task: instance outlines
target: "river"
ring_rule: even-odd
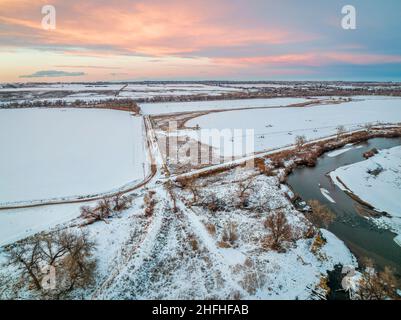
[[[342,166],[365,160],[363,157],[363,153],[373,148],[382,149],[386,149],[401,145],[401,138],[375,138],[360,144],[348,151],[334,157],[329,157],[327,153],[318,159],[316,166],[312,168],[304,167],[296,168],[288,178],[288,183],[292,188],[295,193],[299,194],[302,199],[306,201],[314,199],[318,200],[330,208],[336,215],[336,219],[328,229],[332,232],[346,244],[355,255],[359,259],[367,257],[372,259],[377,267],[381,269],[385,266],[389,266],[393,268],[397,276],[401,278],[401,247],[396,244],[393,240],[395,234],[387,230],[380,229],[371,221],[365,218],[359,214],[356,208],[361,205],[351,198],[336,186],[326,174]],[[320,187],[328,190],[336,203],[332,203],[325,197],[321,194]]]

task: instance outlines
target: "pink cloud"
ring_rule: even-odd
[[[35,45],[47,46],[51,45],[83,47],[105,46],[116,52],[156,56],[179,55],[188,55],[207,48],[225,48],[243,46],[255,44],[266,44],[277,45],[310,40],[316,36],[282,28],[270,28],[223,22],[220,18],[230,15],[230,6],[224,1],[211,3],[199,1],[149,1],[139,2],[121,1],[118,6],[101,2],[69,3],[68,8],[59,1],[54,2],[58,13],[57,30],[50,32],[40,29],[40,7],[43,1],[30,2],[24,1],[14,6],[11,2],[6,0],[0,18],[0,23],[19,30],[19,34],[14,34],[15,38],[26,39],[28,43],[33,41]]]

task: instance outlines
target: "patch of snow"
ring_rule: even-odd
[[[351,147],[347,147],[349,148],[344,148],[337,150],[331,152],[326,155],[329,157],[335,157],[342,154],[347,152],[348,151],[352,149]]]
[[[332,203],[336,203],[334,199],[330,196],[330,192],[326,189],[324,188],[320,188],[320,191],[323,196]]]
[[[44,207],[30,208],[14,210],[4,210],[0,211],[0,246],[8,244],[22,239],[44,230],[52,228],[59,224],[66,222],[78,217],[80,213],[79,207],[83,204],[67,204],[63,205],[47,206]]]

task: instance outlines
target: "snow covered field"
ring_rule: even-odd
[[[71,292],[71,298],[88,299],[316,299],[325,294],[324,283],[328,271],[338,264],[356,266],[356,260],[345,244],[329,231],[312,226],[305,215],[296,209],[289,199],[292,191],[280,182],[280,176],[267,176],[252,168],[238,168],[193,179],[195,190],[171,178],[160,149],[160,137],[169,133],[157,126],[158,141],[151,126],[159,124],[151,115],[208,110],[264,107],[269,109],[241,110],[213,113],[190,120],[186,125],[203,129],[255,129],[256,152],[293,144],[297,135],[305,135],[308,140],[335,134],[337,125],[345,125],[347,129],[355,129],[367,122],[401,122],[401,98],[358,97],[355,102],[307,107],[285,107],[312,100],[301,98],[286,98],[142,104],[143,118],[123,111],[90,109],[26,109],[0,110],[0,206],[9,203],[29,203],[43,199],[66,199],[112,191],[143,180],[148,168],[143,124],[146,120],[152,157],[156,159],[155,172],[146,185],[126,194],[133,200],[130,207],[91,224],[79,214],[81,205],[95,206],[97,202],[66,204],[0,211],[0,262],[5,261],[5,245],[35,234],[68,227],[70,231],[85,231],[96,244],[95,258],[98,262],[94,286]],[[128,84],[118,97],[206,93],[212,95],[236,88],[191,84],[150,85]],[[72,90],[68,99],[96,99],[120,89],[118,84],[58,85],[49,85],[55,91]],[[280,212],[284,214],[292,235],[282,243],[282,251],[263,245],[272,232],[265,224],[267,217]],[[401,150],[395,151],[378,158],[386,170],[380,174],[400,172]],[[14,298],[37,298],[39,293],[21,287],[17,292],[0,290],[0,294],[15,294]],[[0,278],[18,281],[19,275],[11,266],[0,267]],[[189,128],[172,134],[185,135],[196,138],[199,130]],[[241,205],[239,191],[247,181],[250,188],[244,193],[246,201]],[[351,149],[347,144],[343,149],[331,152],[330,156],[335,157]],[[328,190],[321,188],[323,195],[330,200]],[[392,186],[401,190],[399,178]],[[165,117],[179,119],[179,115]],[[147,213],[153,202],[151,214]]]
[[[370,204],[378,210],[386,212],[392,216],[392,218],[382,217],[380,219],[387,223],[391,229],[401,235],[401,146],[389,149],[381,151],[373,157],[364,161],[341,167],[330,173],[330,177],[337,186],[344,190],[346,188],[338,181],[337,177],[346,185],[348,189],[364,201]]]
[[[245,129],[254,129],[255,151],[269,150],[293,144],[296,136],[303,135],[309,140],[329,136],[335,134],[339,125],[344,125],[347,130],[354,130],[362,127],[367,123],[396,123],[401,122],[401,99],[383,97],[367,98],[359,97],[356,101],[347,102],[339,104],[314,106],[299,108],[279,108],[252,110],[229,111],[221,113],[213,113],[192,119],[185,124],[189,127],[194,127],[198,125],[201,129],[232,129],[239,129],[244,130],[239,135],[233,134],[234,143],[237,139],[245,141]],[[211,144],[218,149],[220,145],[207,134],[201,134],[193,130],[187,130],[181,133],[186,134],[194,139],[199,139],[206,144]],[[233,153],[230,147],[222,153],[227,156]],[[234,149],[234,156],[237,155]]]
[[[179,96],[202,95],[217,96],[225,93],[247,91],[243,89],[202,84],[141,84],[137,83],[121,84],[112,84],[108,83],[102,84],[77,84],[71,83],[69,84],[41,84],[28,86],[0,88],[0,105],[15,102],[21,103],[25,102],[44,101],[55,102],[61,100],[70,103],[80,100],[87,102],[96,101],[102,101],[110,99],[124,99],[128,98],[135,99],[143,99],[164,96]],[[47,97],[42,97],[45,93]],[[5,98],[1,99],[4,94]],[[10,93],[12,98],[9,97]]]
[[[121,187],[125,184],[143,179],[143,164],[146,160],[146,153],[143,148],[143,140],[142,119],[127,112],[108,110],[66,109],[20,109],[18,110],[0,110],[0,146],[1,150],[0,165],[0,204],[55,198],[81,196],[105,192]]]
[[[50,229],[79,217],[80,213],[79,207],[83,205],[79,203],[77,204],[67,204],[51,206],[27,208],[10,210],[2,210],[0,213],[0,246],[12,243],[25,238],[39,232]]]
[[[218,92],[241,91],[235,88],[224,87],[193,83],[195,84],[148,84],[130,83],[125,88],[125,84],[121,83],[112,84],[108,83],[102,84],[101,83],[97,84],[61,83],[63,84],[40,84],[29,86],[24,86],[12,88],[10,87],[0,88],[0,92],[11,92],[34,91],[41,91],[45,92],[50,91],[73,91],[77,92],[84,91],[117,91],[124,87],[125,91],[140,92],[152,92],[175,91],[186,91],[190,93],[203,92]]]
[[[304,103],[310,100],[303,98],[273,98],[271,99],[252,99],[230,100],[208,101],[183,102],[173,103],[146,103],[140,104],[143,113],[153,115],[174,113],[183,112],[189,112],[210,110],[229,109],[254,108],[269,107],[286,106],[292,104]]]

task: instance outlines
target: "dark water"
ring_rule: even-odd
[[[373,148],[382,149],[386,149],[401,145],[401,138],[376,138],[360,144],[361,148],[354,148],[342,154],[335,157],[328,157],[326,153],[318,161],[316,167],[312,168],[297,168],[288,178],[288,183],[296,193],[300,195],[302,199],[306,201],[315,199],[328,206],[336,215],[336,219],[328,229],[344,242],[359,259],[366,257],[373,259],[377,267],[380,269],[387,265],[395,269],[397,276],[401,276],[401,247],[396,244],[393,240],[395,234],[389,231],[382,230],[378,228],[370,221],[360,215],[356,210],[356,206],[360,205],[337,187],[326,174],[334,170],[339,167],[364,160],[362,154],[367,151]],[[321,194],[319,184],[330,192],[330,196],[337,202],[334,204],[329,201]]]

